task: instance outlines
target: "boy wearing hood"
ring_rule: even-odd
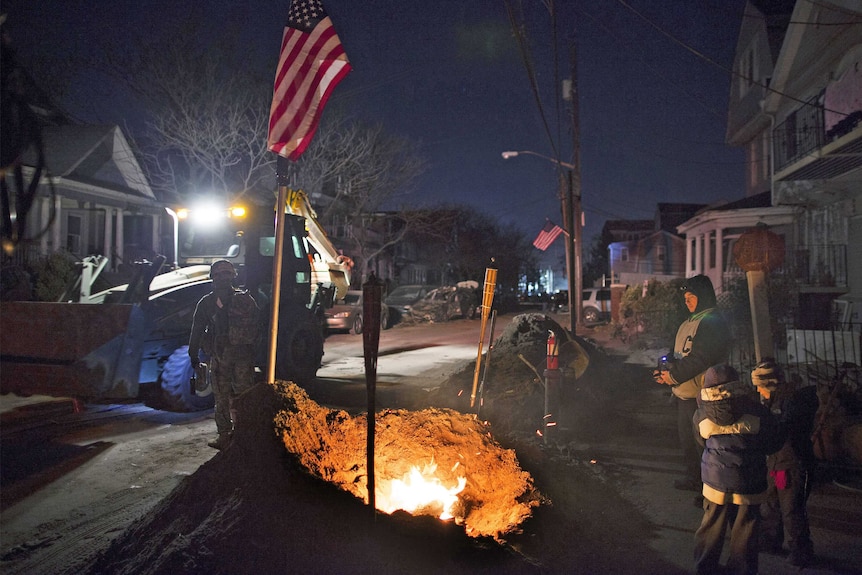
[[[703,385],[704,374],[709,367],[727,361],[731,340],[728,326],[717,308],[716,296],[711,280],[703,274],[688,278],[680,289],[690,315],[679,327],[672,352],[668,354],[669,360],[667,368],[654,370],[653,377],[657,382],[670,386],[677,405],[677,427],[685,468],[685,477],[674,482],[674,488],[699,492],[701,488],[700,464],[702,451],[692,436],[691,427],[692,418],[697,407],[696,399]]]
[[[697,440],[704,448],[701,466],[703,483],[704,513],[702,521],[695,535],[695,564],[698,575],[725,572],[719,564],[727,527],[730,526],[730,545],[727,571],[736,574],[756,574],[758,569],[760,506],[765,500],[767,489],[766,457],[780,449],[784,439],[778,420],[759,400],[754,388],[740,379],[737,372],[728,364],[712,366],[706,372],[698,400],[699,405],[693,420]]]

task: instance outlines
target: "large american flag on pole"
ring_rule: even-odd
[[[543,251],[547,250],[547,249],[563,231],[558,225],[554,224],[549,220],[546,220],[546,223],[533,242],[534,247]]]
[[[287,23],[284,29],[278,66],[274,84],[274,91],[270,114],[268,141],[268,149],[295,162],[308,146],[317,128],[325,105],[332,91],[351,69],[345,52],[331,22],[320,0],[293,0],[289,9]]]

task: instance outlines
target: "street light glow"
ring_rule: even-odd
[[[574,165],[551,157],[546,155],[528,150],[522,150],[520,151],[506,151],[502,152],[502,157],[505,159],[509,159],[513,157],[516,157],[520,154],[524,154],[536,156],[547,160],[560,166],[571,170],[576,169]]]

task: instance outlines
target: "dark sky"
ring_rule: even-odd
[[[421,143],[429,168],[412,197],[412,203],[464,202],[518,226],[532,239],[547,218],[561,224],[555,164],[529,155],[503,161],[501,153],[507,150],[530,150],[553,157],[557,145],[561,160],[572,162],[572,123],[566,107],[557,114],[553,45],[549,13],[541,0],[509,0],[523,9],[526,33],[551,139],[543,125],[503,0],[364,0],[324,0],[354,69],[335,91],[332,100],[364,120],[384,123],[391,131]],[[579,57],[581,170],[586,241],[599,233],[606,219],[653,218],[657,202],[707,203],[744,197],[744,155],[724,144],[730,75],[708,59],[730,69],[745,0],[558,0],[560,79],[570,77],[569,46],[577,33]],[[77,116],[90,121],[124,124],[129,113],[121,92],[108,93],[94,79],[94,71],[64,66],[64,54],[86,54],[94,48],[93,35],[112,34],[122,38],[130,31],[153,30],[188,9],[189,3],[160,0],[42,0],[3,0],[3,11],[9,13],[9,30],[24,60],[51,45],[54,60],[46,62],[72,78],[71,109]],[[249,58],[263,62],[274,74],[288,2],[253,0],[230,2],[210,0],[202,20],[215,39],[238,26],[244,31]],[[699,58],[682,44],[704,55]]]

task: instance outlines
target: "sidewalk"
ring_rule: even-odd
[[[677,445],[675,421],[676,413],[666,389],[656,386],[647,388],[625,401],[619,408],[638,423],[637,427],[621,437],[609,437],[606,442],[583,447],[598,464],[610,470],[615,468],[634,477],[633,481],[622,489],[621,495],[634,504],[652,519],[655,527],[651,545],[671,562],[690,572],[693,568],[694,533],[702,518],[702,509],[694,505],[696,493],[673,489],[673,480],[682,476],[683,468]],[[808,508],[816,558],[812,565],[803,569],[789,565],[784,556],[760,555],[760,575],[771,575],[804,573],[815,575],[862,573],[862,478],[854,476],[843,481],[825,481],[815,485],[809,500]],[[585,335],[593,339],[610,354],[627,363],[633,363],[651,369],[655,360],[648,351],[631,352],[618,341],[612,341],[607,330],[596,330]]]

